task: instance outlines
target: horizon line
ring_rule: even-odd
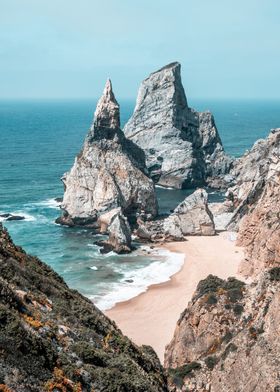
[[[100,96],[98,97],[92,97],[88,96],[80,97],[26,97],[0,97],[0,102],[7,101],[63,101],[61,100],[68,101],[88,101],[90,100],[95,101],[99,100]],[[220,100],[231,101],[238,100],[243,101],[247,100],[254,101],[280,101],[280,97],[241,97],[210,97],[204,96],[206,97],[197,97],[187,98],[187,102],[194,100],[201,100],[222,101]],[[124,101],[136,101],[136,97],[118,97],[117,100]]]

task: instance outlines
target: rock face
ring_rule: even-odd
[[[86,225],[100,230],[100,221],[102,221],[102,215],[107,214],[113,209],[120,208],[125,216],[133,220],[137,214],[141,214],[147,218],[155,217],[157,213],[157,204],[153,182],[148,178],[143,151],[131,141],[127,140],[120,128],[119,107],[112,90],[111,82],[107,81],[104,92],[97,106],[93,124],[87,136],[81,153],[76,157],[74,165],[68,174],[64,175],[63,180],[65,191],[62,206],[64,213],[57,223],[70,225]]]
[[[0,224],[0,326],[0,389],[4,391],[31,392],[54,391],[79,392],[106,391],[159,392],[167,391],[166,382],[159,361],[151,348],[146,346],[139,348],[121,333],[113,322],[103,315],[91,302],[76,291],[69,289],[61,277],[37,258],[27,255],[21,248],[14,245],[7,232]]]
[[[110,225],[108,227],[109,240],[98,243],[104,248],[103,252],[105,251],[107,252],[112,250],[117,253],[120,254],[126,253],[130,253],[132,249],[131,242],[131,230],[127,218],[123,216],[120,210],[112,217]]]
[[[235,178],[235,185],[227,190],[228,197],[234,202],[235,212],[231,222],[230,228],[238,229],[239,223],[245,215],[255,207],[264,190],[264,188],[268,182],[273,182],[275,177],[279,171],[280,143],[280,129],[273,129],[267,138],[267,139],[258,140],[254,145],[251,150],[246,153],[239,159],[235,162],[231,171],[231,175]]]
[[[267,141],[270,144],[273,139],[273,147],[270,155],[266,160],[265,170],[262,175],[255,183],[251,185],[250,195],[254,195],[253,200],[247,197],[247,204],[242,203],[241,206],[247,210],[247,214],[243,217],[239,223],[238,244],[245,247],[245,259],[241,266],[240,271],[246,276],[258,275],[262,270],[280,265],[280,129],[270,135]]]
[[[207,200],[209,199],[206,191],[202,189],[198,189],[192,194],[186,198],[183,202],[179,204],[171,215],[164,220],[163,226],[165,235],[169,237],[180,239],[187,235],[215,235],[215,228],[212,214],[209,210]]]
[[[257,141],[251,150],[236,162],[232,171],[236,178],[236,185],[228,190],[228,196],[233,202],[235,209],[233,216],[228,226],[231,229],[239,230],[238,237],[238,244],[245,247],[245,259],[241,266],[240,271],[246,276],[256,275],[265,268],[280,265],[280,218],[280,129],[276,129],[271,131],[267,139]]]
[[[113,219],[108,229],[109,235],[109,243],[112,245],[115,252],[120,253],[127,253],[131,251],[131,232],[130,227],[126,218],[120,213],[113,218]]]
[[[279,325],[280,281],[280,216],[279,203],[280,199],[279,130],[274,130],[265,141],[258,141],[250,151],[235,164],[236,186],[229,191],[233,204],[236,208],[233,221],[239,227],[238,244],[244,246],[246,257],[241,268],[242,273],[253,278],[252,284],[245,285],[235,279],[224,280],[211,276],[200,282],[192,300],[179,319],[173,338],[166,350],[165,366],[170,367],[170,391],[193,391],[250,392],[275,391],[280,390],[279,371],[280,332]]]
[[[234,278],[224,281],[216,277],[210,276],[199,283],[196,293],[178,322],[173,339],[166,349],[165,366],[170,368],[170,391],[178,391],[245,392],[276,392],[280,387],[279,376],[279,356],[280,344],[279,333],[280,275],[279,267],[262,273],[257,283],[245,286]]]
[[[177,241],[184,240],[187,235],[215,235],[215,227],[212,214],[208,207],[208,196],[206,191],[202,189],[198,189],[175,208],[174,212],[170,214],[167,218],[162,219],[160,218],[151,222],[143,222],[138,220],[138,227],[137,234],[141,239],[153,241],[157,242],[162,241]]]
[[[146,155],[146,163],[150,173],[155,182],[165,187],[183,188],[192,187],[209,183],[220,186],[224,176],[229,170],[232,160],[225,155],[219,135],[213,117],[209,112],[199,113],[188,107],[184,89],[182,85],[180,71],[180,63],[172,63],[153,73],[143,81],[140,87],[134,112],[124,129],[125,135],[143,149]]]

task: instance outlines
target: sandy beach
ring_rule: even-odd
[[[226,278],[230,276],[237,276],[237,272],[239,264],[243,257],[243,252],[242,248],[236,246],[229,232],[223,232],[216,236],[210,237],[189,237],[186,242],[169,243],[164,246],[172,252],[180,252],[185,254],[185,261],[182,269],[167,282],[161,284],[150,286],[146,292],[126,302],[119,303],[105,314],[115,321],[125,335],[126,335],[139,345],[143,344],[150,345],[155,349],[161,361],[163,360],[165,346],[169,343],[172,338],[177,321],[181,313],[186,307],[194,292],[198,282],[206,277],[210,274],[215,274],[222,278]]]

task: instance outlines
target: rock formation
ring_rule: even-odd
[[[98,242],[97,244],[103,246],[102,253],[113,251],[119,254],[130,253],[132,249],[131,240],[131,230],[127,218],[122,214],[120,210],[115,213],[115,214],[112,218],[108,228],[109,239],[104,241]]]
[[[175,208],[174,212],[164,219],[160,218],[150,222],[140,222],[138,219],[138,228],[137,233],[138,237],[145,240],[149,240],[157,242],[162,240],[169,241],[177,241],[184,240],[187,235],[215,235],[215,228],[212,214],[208,207],[208,196],[206,191],[202,189],[198,189],[188,197]]]
[[[270,155],[265,162],[266,163],[265,170],[257,181],[251,185],[250,195],[254,194],[254,203],[248,196],[246,205],[243,203],[240,205],[246,207],[247,213],[241,220],[239,224],[238,244],[245,247],[245,259],[241,266],[240,270],[245,276],[258,275],[262,270],[280,265],[280,129],[273,133],[268,137],[267,142],[269,144],[273,141],[273,147]],[[238,211],[242,210],[239,207]]]
[[[215,235],[215,228],[212,214],[208,207],[208,196],[206,191],[202,189],[198,189],[175,208],[174,212],[170,216],[164,220],[163,226],[165,235],[172,238],[183,238],[187,235]]]
[[[246,258],[242,264],[241,273],[252,278],[252,283],[246,285],[232,277],[227,281],[211,276],[199,283],[197,290],[188,306],[179,319],[173,338],[166,350],[165,366],[171,368],[169,381],[171,391],[254,392],[270,391],[274,392],[280,390],[279,363],[280,341],[279,337],[280,269],[280,161],[279,147],[280,130],[274,130],[266,140],[258,141],[251,150],[235,164],[236,186],[230,189],[229,194],[236,209],[232,222],[238,227],[238,244],[244,246]]]
[[[280,271],[278,267],[263,273],[257,282],[250,285],[245,285],[233,278],[227,281],[211,276],[200,282],[192,300],[178,321],[175,333],[171,343],[167,346],[165,358],[165,366],[169,368],[169,390],[197,392],[207,391],[216,392],[274,392],[280,390],[279,371],[279,356],[280,348],[279,329],[280,317],[279,313],[280,297]]]
[[[65,190],[62,206],[64,213],[62,217],[58,219],[58,223],[69,225],[83,225],[93,227],[100,231],[100,222],[103,222],[103,230],[105,229],[103,215],[108,218],[108,214],[112,210],[120,207],[123,214],[131,220],[135,220],[136,215],[140,214],[146,218],[154,217],[157,213],[157,204],[153,182],[148,178],[143,151],[131,141],[126,139],[120,128],[119,107],[112,90],[111,82],[107,80],[103,95],[99,101],[96,110],[93,124],[87,136],[82,150],[75,160],[74,166],[63,178]]]
[[[146,163],[153,180],[164,187],[184,188],[207,184],[220,187],[224,181],[224,175],[228,173],[233,159],[226,156],[213,117],[209,112],[199,113],[189,108],[181,80],[180,63],[172,63],[153,73],[143,81],[140,87],[134,112],[124,129],[125,135],[143,149],[146,155]]]
[[[76,391],[85,392],[100,391],[162,392],[167,391],[165,378],[160,363],[151,347],[138,347],[122,334],[113,323],[88,300],[76,291],[69,289],[60,276],[37,258],[27,255],[21,248],[14,245],[5,229],[0,225],[0,333],[0,391],[28,392],[57,391],[72,392]]]
[[[228,198],[233,201],[235,211],[229,227],[232,229],[238,229],[239,224],[243,217],[244,216],[254,209],[263,193],[266,185],[271,182],[274,182],[279,170],[280,148],[280,129],[273,129],[267,138],[258,140],[254,145],[251,150],[246,153],[234,163],[231,173],[235,180],[235,185],[227,190],[227,194]]]

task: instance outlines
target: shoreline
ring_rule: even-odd
[[[177,321],[191,299],[197,285],[200,280],[205,278],[210,274],[217,275],[222,278],[226,278],[230,276],[238,276],[238,267],[244,256],[242,248],[236,246],[234,241],[230,238],[230,232],[222,232],[215,236],[207,237],[195,236],[187,238],[187,241],[181,242],[173,242],[164,244],[159,248],[164,248],[174,253],[183,253],[185,256],[183,265],[181,269],[171,276],[169,280],[164,282],[150,285],[146,291],[128,300],[116,303],[113,308],[104,312],[108,317],[115,321],[122,332],[138,345],[149,345],[153,347],[163,364],[164,351],[165,347],[171,340],[176,326]]]

